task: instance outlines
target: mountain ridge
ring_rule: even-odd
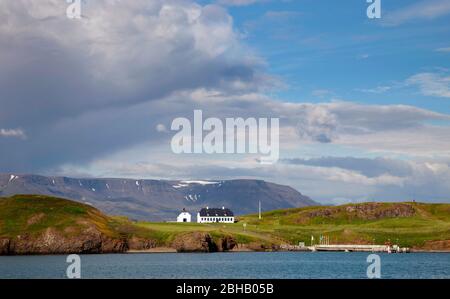
[[[110,215],[123,215],[133,219],[154,221],[173,220],[183,208],[194,214],[202,207],[208,206],[215,207],[221,207],[225,206],[233,210],[237,215],[257,212],[259,200],[264,211],[277,209],[309,206],[318,204],[291,187],[260,180],[245,179],[225,180],[165,180],[143,179],[105,178],[74,178],[62,176],[48,176],[29,174],[14,174],[6,173],[0,175],[0,196],[10,196],[18,194],[35,194],[62,197],[91,205]]]

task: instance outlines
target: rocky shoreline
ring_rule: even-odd
[[[153,240],[134,237],[119,239],[111,238],[97,232],[87,232],[75,237],[67,237],[62,235],[52,228],[47,228],[44,233],[38,236],[20,235],[13,239],[3,238],[0,239],[0,255],[40,255],[63,254],[94,254],[115,253],[138,252],[150,252],[159,250],[165,248],[164,252],[168,251],[173,252],[203,252],[201,253],[231,251],[238,245],[233,237],[229,236],[214,239],[210,234],[202,232],[195,232],[179,235],[172,243],[169,247],[158,246],[157,242]]]
[[[209,233],[203,232],[191,232],[178,235],[169,245],[163,245],[152,239],[147,239],[134,236],[130,236],[121,238],[113,238],[101,233],[99,230],[89,227],[82,233],[77,235],[69,236],[62,234],[54,228],[47,228],[43,233],[33,236],[29,234],[18,235],[13,238],[0,238],[0,256],[5,255],[46,255],[69,254],[96,254],[119,253],[187,253],[191,252],[198,253],[231,252],[272,252],[293,251],[291,250],[285,250],[281,247],[273,244],[269,246],[257,243],[243,244],[239,244],[233,236],[212,237]],[[412,248],[410,252],[445,253],[450,252],[448,248],[450,241],[441,241],[428,244],[428,248]]]

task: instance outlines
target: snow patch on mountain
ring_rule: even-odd
[[[207,185],[211,185],[218,184],[221,182],[209,181],[195,180],[197,181],[181,181],[181,183],[186,184],[194,184]]]
[[[9,182],[13,181],[14,180],[19,178],[19,177],[12,174],[10,176]]]

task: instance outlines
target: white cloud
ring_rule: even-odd
[[[436,73],[420,73],[410,77],[406,80],[406,84],[411,85],[415,85],[419,87],[423,95],[430,96],[450,98],[450,76],[448,76]]]
[[[339,199],[345,199],[352,202],[372,200],[381,201],[403,201],[410,200],[448,202],[450,171],[450,163],[431,161],[425,162],[373,159],[371,164],[376,166],[378,162],[387,172],[372,175],[365,174],[368,159],[353,159],[353,167],[362,167],[365,171],[343,168],[336,165],[323,166],[280,163],[268,166],[262,166],[254,160],[245,160],[240,161],[200,156],[190,159],[166,153],[156,152],[152,150],[152,161],[130,163],[129,159],[134,156],[132,150],[99,160],[90,164],[88,172],[97,171],[97,175],[108,177],[115,176],[134,178],[138,177],[151,178],[184,179],[234,179],[238,178],[261,179],[292,186],[303,193],[323,203],[329,203]],[[79,166],[74,169],[67,165],[60,174],[80,172]],[[399,165],[405,166],[405,171],[398,172]],[[386,168],[388,162],[392,165]]]
[[[336,137],[337,130],[338,124],[337,116],[326,107],[317,105],[308,107],[307,113],[299,117],[297,127],[298,133],[301,138],[310,138],[316,141],[324,143],[328,143],[333,141]]]
[[[223,5],[232,6],[245,6],[253,4],[260,2],[266,1],[268,0],[218,0],[218,3]]]
[[[302,13],[298,11],[294,11],[287,10],[283,11],[267,11],[264,15],[264,17],[274,20],[286,20],[286,19],[299,17],[301,14]]]
[[[323,97],[330,96],[334,94],[332,91],[325,89],[315,89],[317,90],[313,90],[312,93],[313,96],[322,98]]]
[[[446,53],[450,52],[450,47],[446,47],[442,48],[438,48],[434,51],[440,52],[444,52]]]
[[[366,53],[365,54],[361,54],[356,57],[359,59],[366,59],[370,57],[370,55]]]
[[[336,144],[347,146],[365,151],[373,154],[406,156],[411,157],[425,157],[429,158],[438,157],[450,157],[450,153],[448,149],[450,148],[450,128],[447,126],[440,127],[436,126],[412,126],[409,128],[373,132],[358,136],[347,134],[342,134]]]
[[[450,14],[450,1],[446,0],[423,0],[425,1],[418,2],[391,12],[386,13],[382,20],[383,24],[393,26],[402,24],[407,22],[421,20],[430,20]]]
[[[166,132],[168,131],[165,125],[163,124],[158,124],[156,127],[156,131],[159,132]]]
[[[377,94],[384,93],[392,89],[392,86],[382,85],[384,86],[377,86],[373,88],[368,88],[364,89],[362,88],[354,89],[357,91],[367,93],[372,93]]]
[[[26,137],[26,136],[25,132],[21,129],[2,129],[4,128],[0,129],[0,137],[12,137],[25,139]]]

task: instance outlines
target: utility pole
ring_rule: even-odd
[[[259,220],[263,219],[262,218],[261,213],[261,201],[259,201]]]

